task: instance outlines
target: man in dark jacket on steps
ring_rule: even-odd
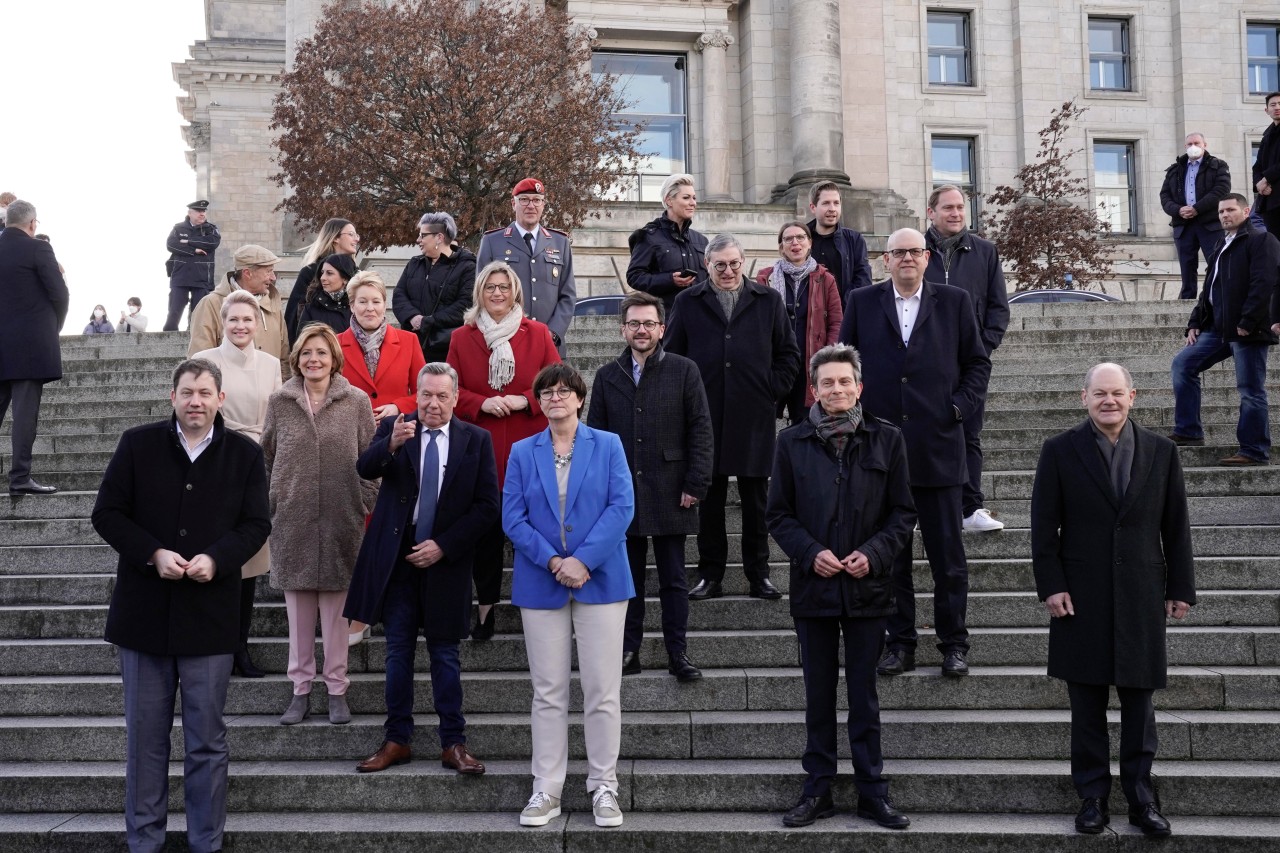
[[[1160,194],[1162,208],[1170,217],[1181,269],[1182,281],[1179,299],[1195,299],[1199,284],[1198,267],[1200,253],[1207,260],[1221,238],[1222,229],[1217,216],[1218,202],[1232,189],[1228,163],[1207,153],[1207,141],[1202,133],[1194,132],[1187,135],[1185,142],[1186,153],[1178,158],[1167,170]]]
[[[804,826],[835,814],[830,789],[837,772],[836,694],[842,637],[849,707],[848,734],[858,795],[857,814],[892,829],[906,828],[910,822],[888,799],[888,784],[883,778],[876,668],[884,641],[886,618],[895,612],[892,572],[896,556],[907,546],[916,520],[903,438],[898,428],[864,413],[860,406],[861,364],[856,349],[838,344],[820,349],[810,361],[809,376],[816,400],[806,420],[784,431],[778,439],[766,513],[769,531],[790,559],[790,608],[799,641],[805,686],[807,745],[802,763],[807,775],[800,800],[782,819],[786,826]]]

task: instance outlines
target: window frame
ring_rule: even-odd
[[[1256,20],[1251,20],[1246,16],[1244,20],[1244,27],[1242,43],[1242,50],[1244,66],[1244,78],[1245,82],[1244,95],[1246,99],[1260,99],[1270,92],[1280,90],[1280,21],[1268,19]],[[1255,28],[1269,28],[1276,34],[1277,52],[1275,56],[1255,57],[1249,53],[1249,30]],[[1274,63],[1276,78],[1274,86],[1270,85],[1257,89],[1253,89],[1252,76],[1253,62],[1255,58],[1269,60]]]
[[[937,180],[934,152],[935,141],[965,142],[968,146],[969,174],[971,182],[967,184],[962,183],[956,184],[969,196],[968,227],[973,231],[982,233],[982,225],[980,217],[982,213],[982,187],[979,150],[981,136],[973,130],[954,129],[926,128],[928,143],[928,157],[926,169],[926,209],[928,196],[940,185],[956,182]]]
[[[944,3],[933,3],[926,6],[922,4],[920,10],[920,31],[921,55],[924,59],[921,65],[922,91],[959,94],[982,94],[982,75],[980,65],[982,55],[978,10],[971,5],[951,5]],[[959,17],[963,19],[965,45],[961,48],[944,48],[953,54],[957,50],[962,50],[968,82],[935,82],[930,79],[931,49],[929,38],[929,18],[935,15],[941,15]]]
[[[1086,14],[1086,37],[1085,41],[1088,58],[1089,92],[1094,93],[1130,93],[1134,91],[1133,45],[1132,35],[1133,19],[1125,16]],[[1121,51],[1117,54],[1113,52],[1095,53],[1090,45],[1094,23],[1118,25],[1120,29]],[[1094,85],[1093,72],[1095,63],[1114,62],[1118,55],[1124,79],[1121,86],[1103,86],[1100,73],[1098,86]]]
[[[1113,227],[1106,236],[1121,238],[1138,237],[1142,235],[1142,222],[1140,186],[1139,182],[1141,173],[1138,163],[1140,152],[1140,139],[1134,136],[1104,132],[1096,135],[1090,134],[1088,141],[1090,201],[1096,216],[1098,209],[1098,197],[1100,190],[1119,190],[1112,187],[1099,187],[1098,182],[1099,173],[1097,164],[1098,146],[1102,145],[1117,146],[1125,146],[1128,151],[1128,182],[1127,191],[1130,221],[1128,230],[1121,230]]]

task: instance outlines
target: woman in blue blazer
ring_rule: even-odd
[[[628,600],[635,594],[625,547],[625,535],[635,510],[632,480],[620,440],[615,434],[590,428],[578,422],[588,389],[575,368],[558,362],[542,369],[532,384],[550,428],[512,446],[503,492],[503,528],[515,547],[512,602],[520,608],[532,683],[533,794],[520,819],[522,826],[542,826],[558,815],[568,760],[568,714],[571,667],[571,636],[576,636],[584,710],[584,728],[589,769],[587,782],[597,826],[621,825],[616,769],[621,733],[620,689],[623,634]]]

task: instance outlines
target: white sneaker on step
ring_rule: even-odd
[[[981,507],[963,521],[962,526],[964,530],[982,532],[988,532],[1001,530],[1006,526],[1001,522],[995,519],[987,509]]]

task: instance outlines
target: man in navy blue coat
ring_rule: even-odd
[[[417,378],[417,412],[384,419],[368,449],[357,460],[357,469],[364,479],[381,479],[380,493],[357,559],[345,608],[346,617],[370,624],[383,622],[386,639],[386,721],[384,742],[377,752],[357,766],[359,772],[376,772],[411,759],[414,661],[418,633],[425,633],[430,660],[434,706],[440,721],[441,764],[464,774],[482,774],[486,768],[467,750],[458,647],[470,624],[472,569],[476,544],[493,526],[500,510],[494,449],[488,431],[452,417],[458,394],[458,376],[452,367],[440,361],[424,365]],[[431,483],[431,491],[420,488],[420,483]]]
[[[58,491],[55,487],[38,483],[31,478],[32,449],[36,433],[43,384],[62,378],[59,333],[68,312],[69,294],[50,243],[36,239],[36,209],[29,202],[14,200],[7,209],[7,226],[0,234],[0,280],[3,284],[5,307],[0,313],[0,425],[12,401],[13,419],[11,430],[12,456],[9,477],[9,495],[48,494]]]
[[[863,352],[864,404],[867,410],[901,428],[906,443],[911,485],[935,587],[935,620],[938,648],[943,654],[943,675],[967,676],[968,633],[965,625],[968,585],[967,566],[962,537],[962,490],[967,478],[966,450],[963,421],[981,407],[991,365],[979,332],[970,296],[958,288],[923,281],[929,258],[924,235],[914,229],[902,229],[891,235],[884,258],[891,280],[849,293],[839,339]],[[896,675],[915,668],[916,626],[910,538],[893,566],[897,613],[889,617],[887,646],[877,670],[881,675]]]

